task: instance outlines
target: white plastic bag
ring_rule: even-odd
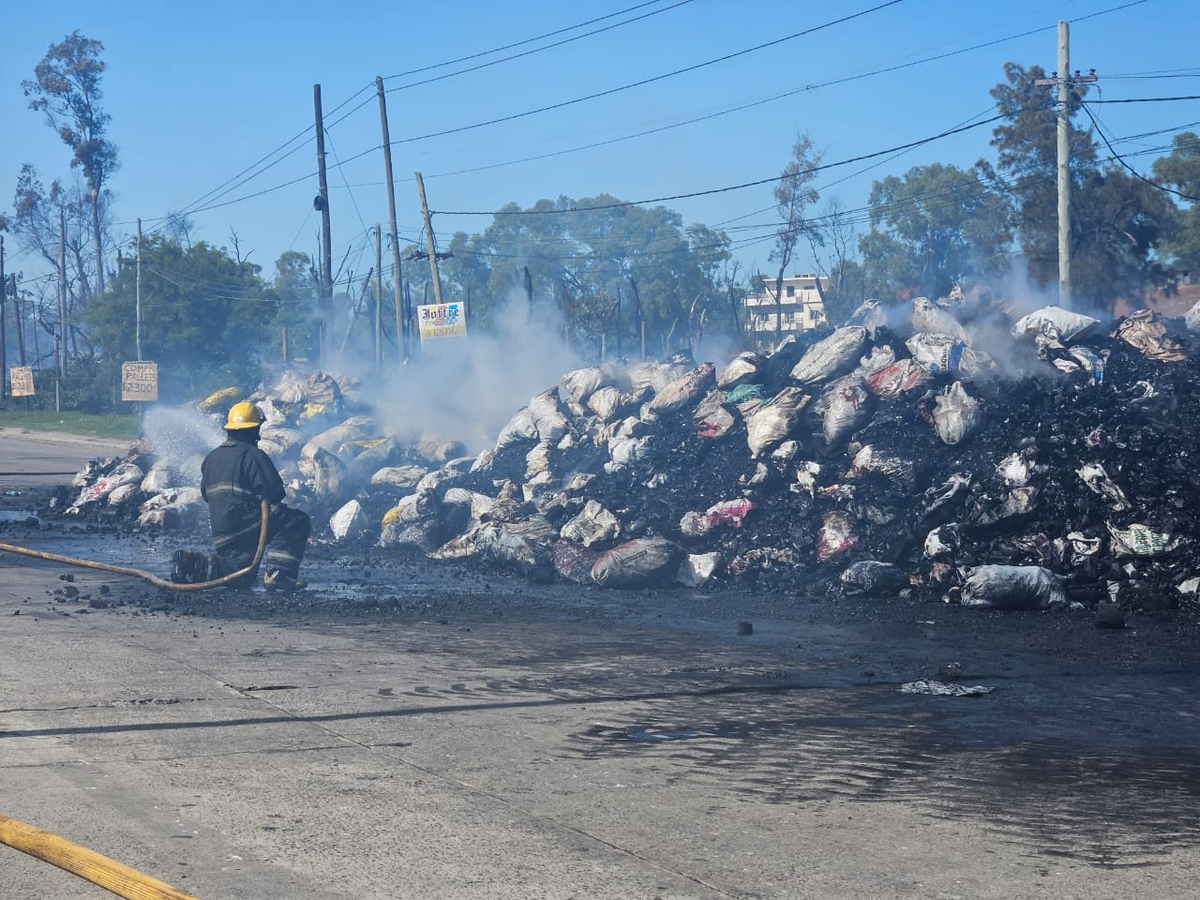
[[[867,329],[861,326],[844,326],[837,329],[830,335],[809,347],[791,372],[791,378],[803,384],[830,380],[850,368],[856,357],[860,354],[867,339]]]
[[[717,382],[718,388],[727,389],[743,383],[755,380],[763,363],[763,357],[757,353],[750,351],[741,353],[729,363],[722,372]]]
[[[580,544],[590,549],[595,544],[617,539],[620,534],[620,524],[617,518],[597,501],[589,499],[580,513],[564,524],[560,530],[561,538]]]
[[[1068,343],[1101,324],[1099,320],[1092,317],[1066,310],[1056,305],[1051,305],[1027,314],[1016,322],[1013,328],[1014,335],[1032,335],[1043,334]]]
[[[968,395],[960,382],[956,381],[938,395],[932,415],[939,438],[947,445],[956,445],[966,438],[982,422],[982,410],[980,401]]]
[[[914,331],[946,335],[959,342],[970,343],[967,333],[961,324],[948,312],[932,303],[925,297],[917,297],[912,302],[912,312],[911,319]]]
[[[969,376],[975,374],[979,368],[979,359],[976,353],[962,341],[956,340],[948,335],[922,332],[914,335],[905,343],[915,360],[934,375],[947,374]]]
[[[787,437],[810,399],[800,388],[788,387],[780,391],[772,400],[758,408],[747,420],[747,438],[752,457],[757,458],[765,451],[773,447]]]
[[[828,387],[822,399],[824,408],[823,423],[823,431],[826,442],[832,445],[840,442],[864,425],[870,418],[872,410],[872,396],[867,390],[861,379],[851,375],[837,380]]]

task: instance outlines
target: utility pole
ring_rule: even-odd
[[[137,361],[143,361],[141,340],[142,332],[142,310],[141,287],[141,258],[140,249],[142,233],[141,226],[141,219],[137,218],[136,254],[136,276],[135,280],[136,290],[136,304],[135,323],[136,333],[135,337]]]
[[[383,361],[382,356],[382,240],[381,224],[377,222],[375,226],[375,299],[374,322],[374,356],[376,375],[381,374]]]
[[[66,278],[65,229],[65,212],[60,209],[60,243],[59,266],[59,308],[60,318],[58,339],[56,343],[56,367],[59,379],[63,378],[67,373],[66,350],[66,297],[67,293]],[[57,398],[58,387],[56,383],[56,411],[58,411]]]
[[[631,276],[629,279],[635,302],[636,322],[638,332],[640,332],[640,343],[641,359],[644,361],[646,357],[646,332],[640,296],[635,280]]]
[[[26,365],[24,324],[22,319],[17,289],[16,275],[13,272],[9,277],[11,288],[10,294],[12,298],[14,310],[14,317],[16,324],[18,347],[18,355],[19,363],[22,367]]]
[[[434,296],[434,303],[440,306],[443,302],[441,286],[430,213],[428,208],[422,175],[418,170],[415,175],[421,206],[426,236],[427,250],[429,259]]]
[[[315,204],[322,216],[322,267],[319,306],[319,361],[323,366],[325,359],[328,327],[331,323],[332,313],[332,276],[330,219],[325,157],[323,121],[320,84],[314,84],[315,120],[319,185],[319,194]]]
[[[395,313],[397,346],[401,365],[409,358],[410,344],[406,318],[402,298],[402,274],[398,241],[395,195],[385,94],[382,77],[376,76],[377,93],[380,110],[385,174],[389,213],[389,237],[392,260],[394,306]]]
[[[8,368],[6,353],[6,332],[5,323],[7,284],[4,268],[4,242],[3,235],[0,235],[0,399],[4,399],[7,395],[6,382]]]
[[[1070,309],[1072,301],[1071,274],[1070,213],[1071,192],[1070,171],[1070,102],[1074,85],[1098,81],[1093,68],[1086,77],[1077,70],[1072,77],[1070,70],[1069,37],[1069,24],[1061,19],[1058,24],[1058,68],[1051,78],[1034,80],[1035,86],[1052,86],[1057,88],[1057,169],[1058,217],[1059,304],[1063,309]]]

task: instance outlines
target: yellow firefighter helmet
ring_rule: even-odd
[[[232,406],[229,411],[227,421],[224,427],[226,431],[237,430],[246,430],[260,427],[266,421],[262,410],[256,405],[247,401],[242,401]]]

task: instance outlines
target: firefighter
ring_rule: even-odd
[[[307,586],[297,575],[311,528],[308,514],[282,504],[286,492],[280,475],[268,455],[257,447],[264,416],[258,405],[242,401],[230,408],[225,428],[228,439],[208,454],[202,465],[201,494],[209,505],[215,555],[179,550],[172,559],[172,582],[195,583],[216,579],[248,567],[257,549],[261,526],[261,499],[270,503],[263,583],[266,590],[295,591]],[[252,572],[229,585],[233,587],[251,587],[256,574]]]

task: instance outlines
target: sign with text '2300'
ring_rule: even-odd
[[[423,343],[429,340],[453,337],[464,337],[467,333],[467,325],[462,304],[457,302],[452,303],[419,305],[417,311],[420,338]]]
[[[155,402],[158,398],[158,371],[156,362],[124,362],[122,366],[121,387],[121,401]]]
[[[34,380],[32,367],[26,366],[10,367],[11,397],[22,397],[35,396]]]

